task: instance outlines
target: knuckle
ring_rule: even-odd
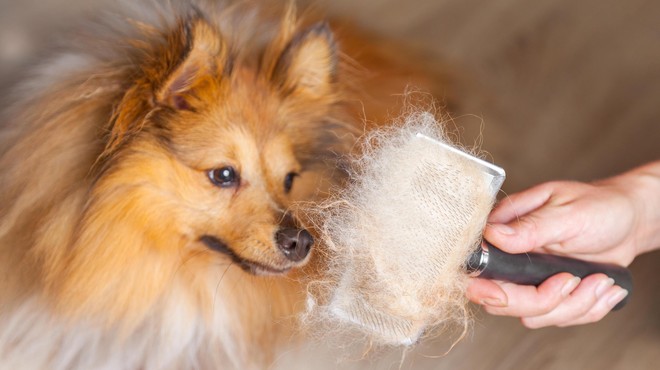
[[[560,188],[562,184],[562,181],[554,180],[552,181],[548,181],[540,184],[536,186],[536,190],[550,194],[554,193],[555,189]]]
[[[593,309],[586,313],[583,317],[584,322],[587,323],[591,323],[599,321],[604,317],[606,316],[609,311],[609,310],[602,308],[598,307]]]
[[[552,311],[559,305],[560,301],[557,296],[553,296],[544,295],[539,297],[537,307],[538,313],[542,314],[546,314]]]
[[[531,246],[540,246],[539,243],[538,221],[536,217],[530,214],[520,219],[518,226],[519,226],[519,232],[522,234],[520,239],[522,239],[525,244]]]
[[[529,329],[538,329],[547,326],[538,320],[538,319],[526,317],[524,317],[520,319],[520,320],[523,326]]]
[[[573,315],[577,317],[583,316],[589,314],[595,310],[599,310],[600,308],[597,304],[597,300],[594,294],[590,292],[583,290],[580,294],[574,297],[573,298],[571,311],[575,314]]]
[[[498,308],[486,305],[482,305],[483,308],[488,314],[500,316],[507,315],[506,310],[502,309],[503,308]]]

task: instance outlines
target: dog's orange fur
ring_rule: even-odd
[[[302,27],[290,9],[265,43],[254,37],[246,42],[224,34],[220,22],[236,15],[217,17],[184,7],[164,28],[133,22],[140,35],[123,40],[115,52],[102,51],[84,63],[82,69],[42,78],[40,84],[6,114],[1,133],[0,166],[0,327],[0,359],[11,366],[61,368],[112,366],[173,368],[245,366],[262,362],[272,348],[288,336],[294,316],[304,301],[304,289],[295,277],[305,261],[292,263],[276,248],[274,235],[282,223],[295,213],[295,201],[315,198],[323,184],[339,176],[335,157],[349,149],[358,118],[351,116],[346,80],[334,37],[325,23]],[[255,276],[199,240],[209,234],[225,242],[234,254],[272,269],[294,271],[276,276]],[[210,182],[207,171],[231,165],[241,175],[239,185],[222,188]],[[84,330],[97,346],[107,346],[109,353],[69,341]],[[288,173],[298,174],[289,193],[283,185]],[[29,352],[38,336],[41,357]],[[176,339],[177,346],[167,343],[167,334]],[[162,364],[153,361],[158,355],[168,359]],[[148,343],[146,348],[132,347],[135,342]],[[67,361],[63,353],[74,353]]]

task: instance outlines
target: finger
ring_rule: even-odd
[[[547,206],[538,209],[506,225],[502,224],[488,225],[484,231],[484,235],[485,239],[504,251],[511,253],[522,253],[540,249],[541,248],[553,244],[559,244],[568,240],[574,236],[579,227],[577,222],[565,222],[572,211],[570,204],[561,207]]]
[[[521,320],[524,325],[529,328],[539,328],[549,326],[566,326],[571,325],[587,315],[594,308],[601,297],[611,288],[614,281],[602,273],[589,276],[582,280],[578,287],[553,310],[543,315],[524,317]],[[608,313],[604,311],[603,316]],[[599,314],[601,310],[597,310]]]
[[[488,222],[498,224],[506,224],[540,207],[548,201],[554,192],[554,183],[547,183],[538,185],[524,191],[508,196],[500,201],[488,217]]]
[[[558,326],[563,326],[580,325],[599,321],[603,318],[622,300],[628,295],[628,291],[618,286],[614,286],[609,288],[589,311],[581,317],[571,322],[569,322]]]
[[[506,307],[508,303],[508,299],[503,289],[496,283],[490,280],[486,279],[472,278],[469,282],[466,292],[466,294],[469,300],[477,304],[500,307]]]
[[[538,287],[498,282],[508,299],[507,306],[503,307],[484,305],[485,310],[489,313],[496,315],[512,316],[517,317],[530,317],[543,315],[552,311],[576,288],[580,281],[579,277],[575,277],[568,273],[560,273],[549,278]]]

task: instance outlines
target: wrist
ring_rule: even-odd
[[[632,170],[614,178],[616,182],[630,200],[635,210],[635,227],[631,236],[634,240],[634,244],[636,249],[635,255],[639,255],[660,248],[660,161],[656,161]]]

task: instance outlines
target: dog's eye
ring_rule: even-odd
[[[211,182],[215,185],[223,188],[236,186],[239,182],[239,177],[237,172],[234,168],[230,166],[214,169],[208,171],[208,176]]]
[[[291,172],[287,174],[284,181],[284,188],[286,193],[290,192],[291,189],[294,181],[295,177],[299,176],[299,174],[294,172]]]

